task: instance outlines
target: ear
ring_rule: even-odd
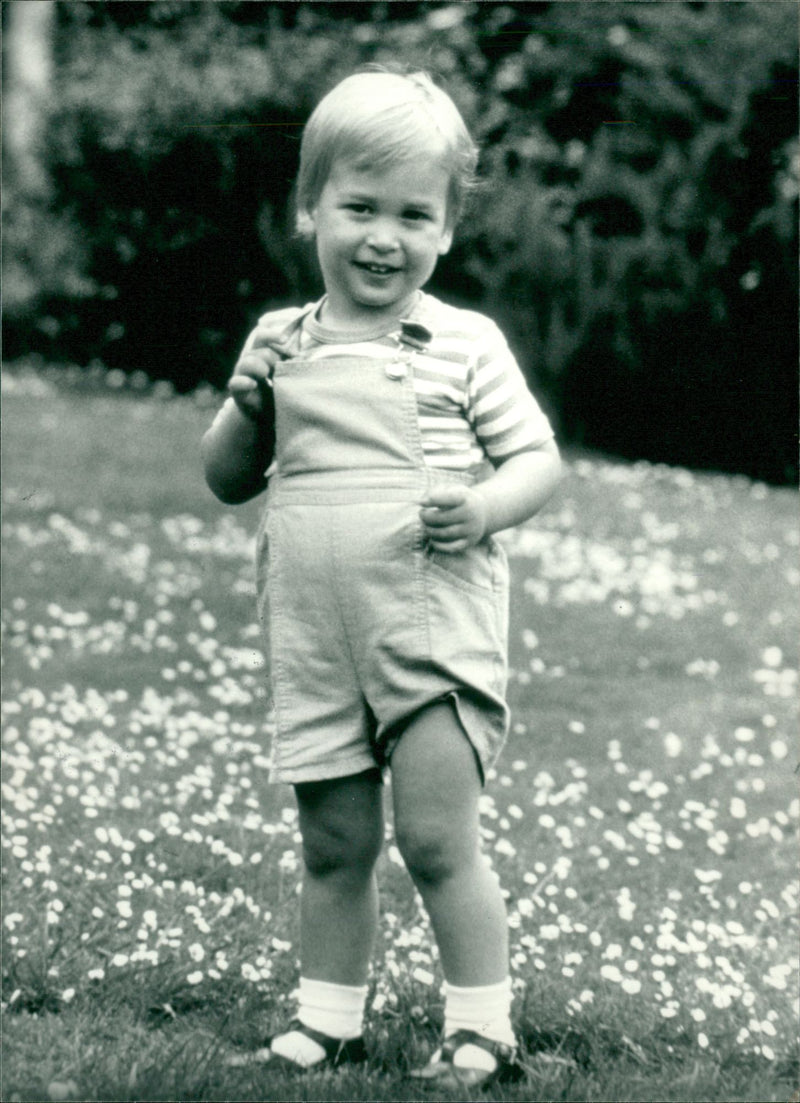
[[[449,250],[452,244],[453,236],[453,228],[445,228],[441,236],[437,251],[439,255],[445,255]]]
[[[298,210],[296,217],[296,225],[298,234],[302,237],[309,239],[314,237],[315,231],[315,227],[314,212],[307,210]]]

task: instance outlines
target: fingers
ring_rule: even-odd
[[[448,535],[440,535],[435,538],[429,537],[427,542],[429,547],[436,551],[449,554],[457,554],[463,552],[475,542],[465,536],[460,536],[453,534]]]
[[[281,338],[285,337],[285,327],[278,327],[259,324],[256,328],[253,344],[256,348],[271,347],[282,347]],[[276,351],[275,356],[279,355]]]
[[[421,520],[430,534],[439,539],[444,537],[445,533],[466,527],[467,515],[455,510],[445,512],[433,509],[423,509],[420,514]],[[457,535],[464,535],[464,531],[459,531]]]
[[[480,542],[486,529],[486,518],[485,507],[479,496],[468,487],[461,485],[445,485],[432,488],[421,507],[420,514],[429,546],[438,551],[450,553],[459,553]]]
[[[467,501],[468,492],[466,486],[454,484],[456,485],[442,485],[433,487],[426,498],[422,503],[423,508],[442,509],[449,510],[462,505]]]
[[[262,352],[250,352],[243,355],[238,362],[234,370],[233,378],[243,375],[269,383],[276,358],[269,355],[269,349]]]
[[[258,381],[250,375],[241,375],[234,375],[229,381],[227,385],[228,392],[233,395],[242,395],[258,390]]]
[[[424,517],[422,519],[426,529],[426,533],[430,539],[445,541],[450,541],[469,536],[472,526],[469,519],[455,520],[451,523],[445,524],[442,523],[434,524],[427,523]]]
[[[237,405],[246,415],[259,417],[265,414],[269,407],[271,398],[271,381],[261,378],[256,378],[248,374],[233,374],[227,385],[227,391]]]
[[[425,535],[430,546],[437,550],[462,550],[472,542],[473,533],[471,524],[467,517],[452,516],[453,511],[442,513],[429,509],[422,509],[421,518],[425,527]]]
[[[268,329],[260,329],[253,346],[241,356],[227,385],[227,390],[241,410],[248,416],[261,416],[266,414],[271,401],[272,375],[275,364],[281,359],[281,354],[273,345],[280,334]]]
[[[469,514],[464,503],[448,505],[430,505],[425,503],[420,511],[420,517],[427,529],[438,538],[442,537],[446,532],[464,524],[468,520]]]
[[[274,360],[278,358],[270,354],[269,349],[262,352],[248,352],[240,358],[227,385],[227,390],[245,414],[261,416],[267,408],[272,384],[271,376]]]
[[[471,517],[464,505],[448,507],[424,507],[420,513],[429,546],[438,551],[451,552],[461,552],[474,542],[475,527]]]
[[[434,487],[422,504],[420,516],[428,531],[437,539],[455,539],[467,535],[466,527],[471,517],[467,488],[458,485],[450,486]]]

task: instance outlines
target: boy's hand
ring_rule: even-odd
[[[478,544],[486,534],[487,522],[487,508],[484,499],[474,488],[460,485],[444,485],[433,489],[423,502],[420,516],[425,526],[427,538],[431,546],[437,551],[454,554],[463,552],[467,548]]]
[[[244,353],[236,365],[226,388],[241,411],[248,417],[254,420],[260,420],[266,417],[271,407],[272,373],[275,363],[281,359],[280,354],[273,348],[266,344],[261,344],[262,340],[269,339],[269,333],[255,339],[257,346]]]

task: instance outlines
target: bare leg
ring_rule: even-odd
[[[445,977],[452,986],[474,987],[502,982],[508,975],[508,934],[506,909],[497,879],[480,856],[478,804],[482,786],[474,752],[459,722],[453,705],[441,701],[418,713],[402,736],[391,758],[393,794],[397,843],[415,883],[420,892],[433,925]]]
[[[382,789],[379,770],[371,770],[354,776],[296,786],[305,865],[301,902],[301,950],[302,976],[331,983],[355,986],[365,984],[377,926],[378,896],[374,868],[383,840]]]

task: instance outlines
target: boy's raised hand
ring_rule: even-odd
[[[467,548],[478,544],[486,534],[487,522],[486,503],[480,494],[471,487],[462,485],[445,485],[434,487],[422,503],[420,516],[425,526],[428,543],[437,551],[456,554],[462,552]]]
[[[272,400],[272,373],[274,366],[281,358],[280,353],[268,342],[277,340],[279,334],[266,330],[259,330],[252,347],[241,356],[227,385],[227,389],[241,411],[252,420],[260,420],[268,416]]]

